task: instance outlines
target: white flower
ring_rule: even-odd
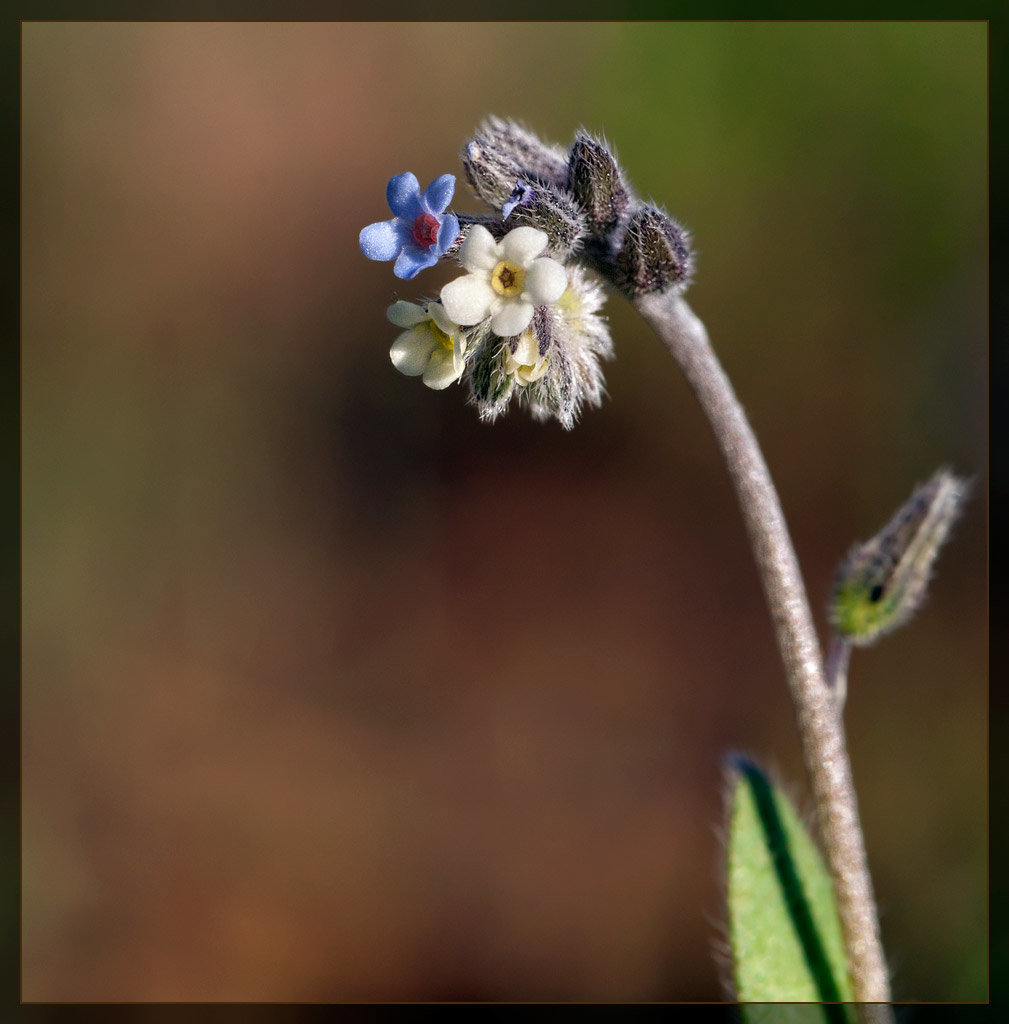
[[[427,308],[405,301],[397,301],[388,308],[387,317],[393,324],[407,329],[396,339],[390,350],[390,358],[397,370],[408,376],[421,376],[428,388],[442,390],[457,380],[463,374],[466,339],[456,324],[452,322],[442,305],[436,302],[427,303]]]
[[[539,354],[539,343],[533,332],[527,330],[520,336],[513,353],[506,345],[504,356],[504,371],[514,378],[515,384],[522,386],[535,382],[546,372],[549,356]]]
[[[469,274],[449,283],[441,291],[442,302],[449,317],[459,325],[474,325],[491,316],[491,331],[500,337],[518,336],[529,327],[535,306],[553,304],[561,297],[567,285],[567,274],[560,264],[549,258],[536,258],[547,246],[549,240],[546,232],[527,226],[515,228],[498,243],[484,226],[474,225],[459,250],[459,260]]]

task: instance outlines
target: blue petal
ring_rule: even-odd
[[[406,172],[390,179],[386,192],[388,204],[395,215],[411,222],[422,212],[420,200],[420,192],[418,180],[412,172]]]
[[[433,249],[436,253],[437,257],[441,257],[453,243],[459,234],[459,223],[457,217],[452,214],[448,214],[441,217],[441,223],[439,233],[436,244]]]
[[[502,207],[502,213],[503,219],[507,219],[511,212],[519,205],[527,205],[535,199],[535,190],[521,181],[518,181],[508,200]]]
[[[433,181],[424,192],[421,201],[426,207],[428,213],[439,214],[443,212],[453,197],[455,182],[455,176],[450,174],[444,174]]]
[[[438,257],[433,250],[424,251],[411,245],[404,248],[398,258],[394,267],[395,276],[402,279],[411,279],[421,270],[433,265],[437,262]]]
[[[374,223],[361,230],[359,237],[359,241],[362,253],[371,260],[385,261],[393,259],[399,254],[405,243],[405,226],[397,219]]]

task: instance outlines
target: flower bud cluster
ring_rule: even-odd
[[[599,406],[605,391],[600,359],[613,358],[613,345],[606,321],[597,314],[606,299],[600,284],[577,266],[568,269],[567,287],[556,303],[537,306],[528,328],[519,335],[504,339],[487,330],[476,337],[471,377],[471,398],[484,422],[492,422],[506,410],[513,397],[539,421],[556,418],[566,430],[573,427],[584,406]]]
[[[392,361],[404,374],[421,376],[429,387],[441,389],[458,380],[465,383],[482,420],[492,422],[515,400],[539,420],[554,419],[571,428],[584,407],[600,405],[605,389],[600,360],[613,357],[613,346],[602,308],[604,297],[598,274],[631,298],[688,286],[692,265],[687,233],[663,212],[636,199],[607,142],[580,131],[568,151],[546,143],[514,122],[489,117],[464,146],[461,163],[472,191],[492,209],[491,214],[471,215],[446,212],[456,179],[444,174],[422,193],[413,174],[397,175],[387,189],[394,220],[371,225],[361,232],[361,249],[370,259],[396,259],[396,275],[406,279],[441,259],[458,260],[465,274],[442,289],[439,298],[417,306],[402,302],[390,307],[390,320],[406,329],[393,346]]]

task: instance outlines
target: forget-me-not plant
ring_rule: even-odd
[[[463,146],[462,161],[468,184],[491,212],[474,215],[448,213],[456,179],[442,174],[421,194],[414,174],[392,177],[386,193],[394,219],[369,225],[360,234],[361,250],[372,260],[396,260],[394,274],[406,280],[443,259],[458,261],[464,273],[440,289],[440,298],[420,303],[398,301],[387,310],[390,321],[404,329],[389,354],[395,368],[439,390],[462,382],[483,421],[494,421],[514,400],[539,420],[555,419],[569,430],[585,407],[600,405],[604,392],[601,360],[613,357],[613,344],[603,309],[603,280],[630,300],[678,363],[711,423],[739,500],[770,609],[793,703],[813,795],[833,914],[844,943],[839,979],[823,979],[824,950],[803,947],[797,962],[804,978],[814,964],[821,999],[856,1001],[862,1021],[888,1020],[890,988],[841,718],[849,651],[906,620],[921,601],[930,568],[962,501],[964,484],[945,471],[917,493],[881,536],[855,550],[841,570],[830,615],[835,632],[826,669],[782,508],[755,436],[711,345],[705,327],[682,298],[695,272],[688,232],[660,208],[637,198],[607,141],[579,130],[567,152],[512,122],[490,117]],[[767,964],[757,957],[755,976],[770,980],[768,990],[739,990],[749,971],[735,971],[737,999],[762,1001],[806,1000],[785,985],[776,953]],[[785,930],[770,945],[780,949],[798,941],[792,924],[802,886],[788,896]],[[766,891],[780,895],[786,849],[774,848],[765,863],[773,866]],[[732,933],[733,957],[749,956],[753,947]],[[733,874],[752,895],[752,863]],[[746,916],[730,904],[730,915],[734,926]],[[756,768],[743,773],[753,783]]]

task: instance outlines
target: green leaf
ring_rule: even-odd
[[[832,885],[817,849],[787,798],[749,760],[735,759],[730,768],[730,818],[727,867],[729,930],[736,998],[742,1003],[836,1003],[852,999],[840,926]],[[791,1021],[797,1024],[847,1024],[852,1021],[851,1008],[839,1005],[811,1006],[777,1006],[744,1006],[744,1015],[750,1023],[766,1020]]]

